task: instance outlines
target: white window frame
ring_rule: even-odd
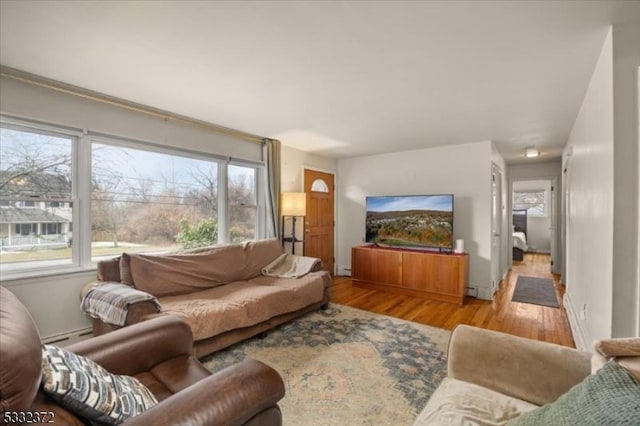
[[[227,217],[228,217],[230,204],[228,196],[228,168],[230,165],[254,169],[255,189],[255,204],[256,210],[255,239],[266,238],[266,208],[264,196],[266,187],[264,176],[264,165],[259,163],[230,159],[225,166],[225,175],[224,198],[226,201],[226,208],[224,208]],[[225,233],[226,238],[225,243],[229,241],[230,234],[229,233],[230,229],[228,227]],[[225,222],[226,226],[230,225],[227,219]]]
[[[72,173],[72,185],[70,197],[62,199],[55,199],[46,198],[38,199],[38,201],[60,201],[73,203],[72,218],[73,230],[79,225],[79,207],[77,190],[78,174],[77,176],[78,153],[82,132],[62,126],[54,126],[42,123],[16,119],[0,115],[0,126],[4,128],[12,129],[25,132],[38,133],[55,137],[63,138],[67,138],[71,140]],[[53,275],[70,271],[74,271],[81,270],[82,266],[80,262],[80,249],[77,247],[72,247],[71,262],[63,265],[55,265],[53,264],[44,266],[27,268],[16,271],[2,271],[2,280],[20,278],[43,275]]]

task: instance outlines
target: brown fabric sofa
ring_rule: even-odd
[[[434,393],[416,420],[414,426],[460,425],[465,424],[492,425],[503,425],[525,413],[531,412],[541,406],[555,402],[609,360],[613,358],[636,379],[640,381],[640,338],[628,339],[631,344],[622,339],[615,339],[609,342],[622,343],[623,350],[596,348],[597,352],[593,354],[562,346],[464,325],[459,325],[453,331],[449,345],[447,376]],[[629,351],[628,346],[634,346],[634,351]]]
[[[279,374],[271,368],[255,360],[247,360],[211,375],[192,354],[193,342],[189,327],[176,316],[167,316],[138,324],[68,346],[64,349],[91,359],[114,374],[123,374],[136,377],[154,394],[159,403],[147,411],[128,420],[124,424],[157,425],[166,424],[179,425],[282,425],[282,417],[277,403],[285,394],[284,384]],[[19,412],[42,412],[57,425],[83,425],[87,423],[52,400],[40,388],[42,369],[42,353],[39,332],[28,311],[14,295],[4,287],[0,287],[0,419],[15,419]]]
[[[326,271],[317,270],[299,278],[278,278],[261,275],[261,270],[284,252],[278,239],[270,239],[201,249],[184,254],[154,256],[146,255],[123,254],[120,258],[98,263],[98,281],[83,288],[83,296],[91,287],[104,282],[122,282],[157,297],[162,307],[161,312],[152,302],[138,302],[129,306],[125,326],[161,315],[177,315],[189,325],[194,335],[196,356],[201,357],[268,330],[304,314],[328,306],[331,278]],[[122,327],[93,318],[93,335],[100,335]]]

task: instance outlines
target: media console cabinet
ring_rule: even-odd
[[[463,305],[465,289],[468,285],[468,254],[455,254],[385,248],[373,246],[358,246],[352,248],[351,266],[354,285],[359,287],[391,291],[407,295],[430,298],[436,300]]]

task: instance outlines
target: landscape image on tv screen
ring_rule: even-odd
[[[417,195],[413,196],[375,196],[366,198],[366,242],[382,246],[422,249],[428,248],[449,249],[453,248],[453,195]]]

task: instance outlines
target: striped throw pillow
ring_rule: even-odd
[[[129,418],[141,413],[157,404],[156,398],[140,381],[133,377],[113,374],[91,360],[54,346],[48,345],[43,345],[42,378],[42,390],[63,406],[78,415],[90,421],[113,425],[118,424]]]

